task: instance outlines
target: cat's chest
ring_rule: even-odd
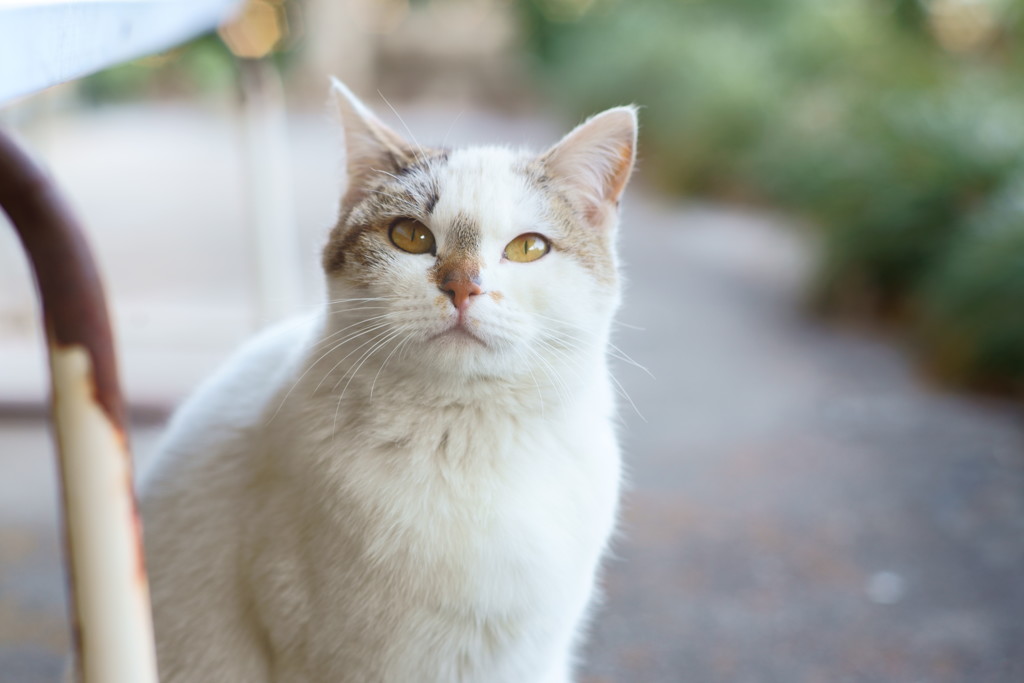
[[[349,455],[348,466],[342,474],[341,496],[349,497],[371,524],[378,524],[384,547],[399,534],[403,542],[390,545],[418,550],[421,561],[434,554],[441,558],[462,552],[470,555],[489,546],[513,543],[542,544],[554,526],[551,517],[564,507],[586,505],[586,497],[576,497],[568,489],[572,478],[586,475],[580,471],[583,458],[554,433],[516,424],[449,424],[442,427],[438,427],[378,444]]]
[[[618,473],[612,437],[594,438],[602,429],[576,435],[571,426],[517,419],[492,419],[471,414],[407,420],[404,424],[371,424],[361,430],[372,437],[335,452],[330,474],[318,480],[328,501],[320,521],[337,529],[329,537],[343,539],[335,549],[335,562],[356,564],[355,568],[395,575],[411,591],[421,590],[428,596],[442,589],[449,598],[462,595],[467,601],[480,600],[490,587],[515,584],[527,592],[549,590],[556,575],[576,576],[603,544],[614,512]],[[446,578],[442,587],[435,583],[438,576]]]
[[[377,676],[382,680],[413,680],[424,666],[442,667],[420,680],[457,680],[441,671],[450,659],[436,654],[465,651],[484,681],[526,680],[530,677],[513,667],[514,654],[551,647],[551,634],[568,628],[587,601],[597,563],[614,523],[619,477],[618,453],[610,426],[581,415],[579,425],[564,422],[561,429],[520,419],[491,420],[479,415],[445,415],[443,420],[410,414],[362,424],[339,424],[340,439],[317,438],[288,440],[290,451],[275,454],[291,466],[270,479],[272,494],[257,515],[257,572],[253,574],[265,623],[285,625],[270,628],[271,640],[337,672],[361,665],[339,649],[337,643],[358,643],[355,653],[372,652],[378,662],[415,661],[410,672]],[[320,626],[315,633],[287,627],[293,614]],[[414,649],[424,642],[434,643],[434,648]]]

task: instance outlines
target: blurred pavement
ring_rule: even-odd
[[[623,401],[623,433],[631,481],[615,558],[606,565],[607,602],[596,617],[583,668],[587,682],[728,683],[945,682],[1018,683],[1024,679],[1024,426],[1019,407],[931,391],[917,379],[901,352],[863,333],[825,328],[802,317],[798,298],[808,265],[808,247],[798,232],[769,217],[721,207],[667,204],[642,193],[642,176],[627,200],[621,242],[630,282],[616,343],[657,378],[619,362],[616,374],[638,410]],[[238,133],[229,113],[165,107],[103,110],[35,124],[25,129],[89,225],[114,301],[129,400],[146,409],[133,437],[140,460],[150,453],[160,428],[155,420],[260,324],[239,168]],[[0,683],[58,681],[66,642],[51,448],[44,422],[35,416],[44,379],[28,276],[9,230],[0,230]],[[338,186],[335,137],[325,115],[294,116],[291,133],[292,167],[309,305],[318,299],[317,249],[332,222]],[[457,111],[416,111],[406,121],[422,142],[504,141],[542,146],[558,137],[557,125]]]

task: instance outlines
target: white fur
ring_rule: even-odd
[[[470,324],[484,344],[460,334],[431,338],[451,325],[454,308],[426,277],[432,256],[397,253],[388,280],[367,291],[335,276],[328,279],[331,303],[317,316],[268,331],[249,343],[193,396],[174,418],[160,454],[143,479],[142,500],[162,682],[270,683],[386,682],[566,683],[572,679],[573,649],[584,628],[599,562],[614,524],[621,472],[613,424],[614,404],[605,355],[611,318],[618,303],[617,286],[599,282],[569,255],[555,251],[531,264],[503,260],[503,246],[523,231],[558,235],[541,198],[512,169],[522,157],[502,148],[479,148],[452,153],[430,226],[443,249],[448,217],[457,212],[477,218],[482,228],[483,290],[470,307]],[[384,327],[368,327],[376,314]]]

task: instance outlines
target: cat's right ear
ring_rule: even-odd
[[[344,133],[344,146],[348,183],[343,205],[350,207],[366,195],[380,173],[396,173],[416,160],[416,151],[403,138],[380,121],[361,100],[356,97],[341,81],[331,77],[332,103]]]
[[[604,225],[614,212],[631,174],[635,161],[638,123],[636,106],[624,106],[610,109],[594,116],[578,126],[540,158],[547,172],[578,204],[588,221],[595,226]]]

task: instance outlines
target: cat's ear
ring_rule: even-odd
[[[636,106],[624,106],[610,109],[594,116],[578,126],[540,158],[548,175],[569,192],[582,208],[587,219],[595,225],[602,225],[615,208],[629,179],[635,161],[638,124]]]
[[[343,129],[348,186],[344,202],[349,206],[366,194],[374,181],[374,177],[382,173],[396,173],[415,162],[417,157],[416,149],[378,119],[363,102],[356,97],[346,85],[331,77],[332,102]]]

